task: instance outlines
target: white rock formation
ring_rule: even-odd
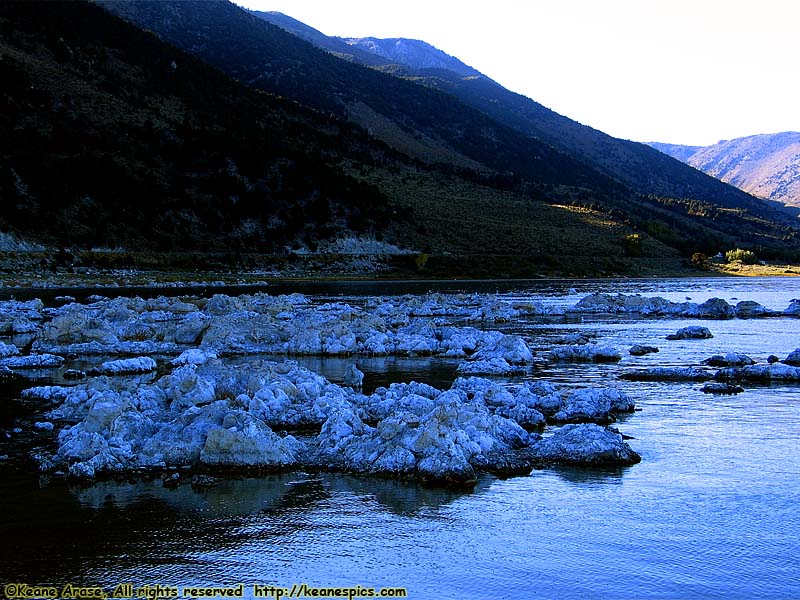
[[[532,445],[531,453],[535,462],[592,466],[617,465],[628,465],[640,462],[641,458],[623,439],[622,435],[595,424],[570,424],[562,427],[553,434]]]

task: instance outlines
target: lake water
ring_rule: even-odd
[[[244,583],[244,597],[254,597],[253,584],[328,586],[403,587],[413,599],[499,598],[800,598],[800,385],[751,386],[736,396],[706,396],[696,383],[630,382],[616,379],[621,370],[643,366],[696,365],[716,352],[740,351],[763,363],[771,353],[782,358],[800,345],[800,321],[792,319],[728,320],[584,319],[526,320],[502,326],[504,330],[522,333],[541,356],[561,334],[583,331],[624,352],[620,364],[591,365],[538,363],[532,376],[565,386],[614,385],[634,395],[639,410],[617,423],[643,461],[622,470],[548,469],[506,480],[483,476],[473,492],[467,493],[333,474],[290,473],[260,478],[232,479],[205,491],[163,488],[160,481],[107,482],[84,488],[44,479],[9,460],[0,464],[3,487],[0,496],[0,581],[47,585],[202,585],[229,586]],[[680,280],[464,283],[441,284],[445,291],[496,291],[513,298],[536,298],[552,305],[570,305],[591,291],[638,293],[699,302],[715,296],[731,301],[751,299],[778,310],[800,295],[800,279],[725,279]],[[455,376],[455,361],[387,358],[359,361],[368,387],[411,378],[446,388]],[[366,283],[315,288],[320,297],[361,302],[365,294],[422,291],[435,285],[374,287]],[[710,340],[665,341],[665,336],[688,324],[706,325],[715,335]],[[346,360],[314,358],[300,362],[336,381],[341,379]],[[0,427],[10,427],[29,411],[6,389]],[[625,350],[635,343],[658,345],[660,353],[632,358]]]

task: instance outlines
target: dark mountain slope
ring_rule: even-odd
[[[763,134],[723,141],[707,147],[684,146],[652,143],[651,146],[704,172],[754,195],[791,206],[800,207],[800,132],[784,132],[776,134]]]
[[[80,2],[52,3],[4,2],[0,7],[0,140],[0,225],[51,242],[106,246],[149,247],[158,249],[244,247],[266,250],[279,249],[295,240],[322,238],[346,231],[386,228],[390,215],[385,195],[345,174],[336,164],[350,148],[357,152],[376,150],[374,144],[349,126],[284,100],[248,89],[196,59],[92,5]]]
[[[469,73],[457,68],[421,69],[425,61],[416,56],[409,57],[401,53],[387,53],[373,39],[345,39],[353,48],[352,60],[360,61],[364,51],[386,60],[384,66],[399,63],[408,67],[404,75],[421,84],[447,92],[498,121],[547,143],[598,168],[607,175],[623,182],[639,193],[678,198],[689,198],[758,211],[769,208],[754,202],[745,195],[719,184],[676,162],[665,160],[645,144],[615,138],[563,116],[522,95],[511,92],[481,73]],[[436,49],[431,49],[430,61],[437,60]],[[385,42],[397,45],[397,40],[392,39]],[[321,43],[320,37],[315,37],[315,43]],[[396,74],[401,73],[395,68],[391,69]]]
[[[769,252],[796,252],[798,231],[784,215],[748,195],[708,177],[642,144],[621,143],[596,131],[602,144],[590,140],[588,146],[611,165],[626,164],[617,177],[607,175],[602,162],[592,163],[584,156],[570,156],[520,130],[505,126],[448,94],[339,59],[223,0],[209,1],[155,2],[102,0],[103,5],[151,30],[167,40],[193,52],[245,82],[351,118],[379,138],[402,151],[427,162],[444,162],[483,173],[491,184],[555,203],[580,205],[604,210],[686,253],[715,250],[731,244],[762,247]],[[634,160],[625,154],[633,147],[637,152]]]
[[[532,137],[543,141],[585,163],[642,195],[699,201],[734,209],[746,209],[755,216],[780,221],[786,217],[776,213],[773,207],[758,201],[730,186],[726,186],[674,160],[667,160],[647,145],[616,138],[567,118],[522,95],[507,90],[489,78],[458,61],[456,67],[431,69],[420,67],[427,62],[432,64],[441,59],[440,51],[428,45],[428,57],[420,56],[424,46],[414,40],[348,39],[329,37],[281,13],[257,13],[260,17],[286,29],[318,46],[349,60],[407,78],[425,86],[444,91],[500,122]],[[415,48],[415,53],[387,52],[404,41]],[[343,44],[350,46],[349,54]]]
[[[630,268],[624,240],[634,232],[617,219],[589,210],[547,205],[530,197],[492,187],[497,177],[449,168],[442,170],[409,159],[338,118],[244,86],[197,59],[93,5],[81,2],[46,3],[4,2],[0,12],[0,230],[51,244],[115,247],[142,250],[281,252],[286,245],[313,245],[324,238],[366,234],[436,254],[446,254],[461,274],[497,274],[494,255],[512,255],[525,274],[547,265],[563,273],[597,273]],[[643,257],[672,260],[675,252],[645,235],[636,251]]]
[[[343,61],[224,0],[197,1],[99,0],[109,10],[155,32],[165,40],[193,53],[241,81],[263,90],[289,97],[307,105],[349,117],[388,143],[428,162],[448,162],[462,167],[481,168],[507,173],[514,178],[545,183],[589,187],[598,193],[617,194],[623,189],[593,169],[540,142],[534,141],[437,91],[420,87],[408,81]]]

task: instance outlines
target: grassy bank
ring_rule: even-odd
[[[726,263],[712,265],[712,271],[718,274],[747,277],[763,277],[786,276],[800,276],[800,266],[796,265],[774,264],[763,265],[759,264],[748,265],[740,263]]]

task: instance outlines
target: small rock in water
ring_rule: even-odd
[[[780,314],[768,309],[754,301],[740,301],[735,307],[736,316],[743,319],[773,316]]]
[[[796,349],[787,356],[787,358],[782,361],[785,364],[793,366],[800,366],[800,348]]]
[[[715,394],[733,395],[744,392],[744,388],[735,384],[715,382],[706,384],[701,388],[702,393]]]
[[[584,345],[569,346],[553,348],[550,355],[551,360],[556,361],[587,362],[617,362],[621,360],[621,355],[617,349],[609,346],[601,346],[594,344],[588,344]]]
[[[138,357],[136,358],[122,359],[103,362],[100,366],[91,368],[88,373],[93,376],[104,375],[120,375],[141,374],[150,372],[156,369],[157,365],[154,359],[147,357]]]
[[[5,366],[0,366],[0,383],[10,381],[18,377],[12,370]]]
[[[675,334],[671,334],[666,337],[667,340],[700,339],[706,339],[714,337],[708,328],[700,326],[688,326],[677,331]]]
[[[706,370],[700,369],[693,367],[652,367],[654,368],[643,369],[624,372],[619,376],[622,379],[633,381],[706,381],[714,379],[714,375]]]
[[[346,367],[344,377],[344,384],[354,388],[361,388],[363,384],[364,374],[363,372],[359,370],[355,364],[351,364]]]
[[[659,348],[652,346],[642,345],[636,344],[629,349],[629,353],[634,356],[641,356],[652,353],[659,353]]]
[[[800,316],[800,299],[792,299],[789,306],[781,313],[785,316],[797,317]]]
[[[767,357],[767,361],[770,365],[775,363],[780,362],[780,358],[775,355],[771,355]]]
[[[710,366],[725,367],[737,367],[755,364],[754,360],[745,354],[732,352],[724,355],[720,354],[714,355],[709,358],[704,360],[703,363]]]
[[[162,478],[162,484],[164,487],[171,488],[177,487],[181,482],[181,477],[179,473],[175,472],[170,474],[165,474]]]
[[[35,428],[40,430],[47,431],[51,431],[55,428],[54,427],[53,423],[49,422],[35,422],[34,425]]]
[[[531,454],[534,462],[592,466],[611,465],[619,466],[637,464],[642,458],[624,441],[622,435],[607,428],[594,424],[570,424],[561,428],[551,436],[533,444],[531,448]]]
[[[219,484],[219,480],[217,478],[206,475],[195,474],[192,478],[191,483],[191,487],[196,490],[199,489],[204,489],[217,486]]]
[[[65,380],[76,380],[85,379],[87,376],[85,372],[80,370],[74,369],[67,369],[62,375]]]

